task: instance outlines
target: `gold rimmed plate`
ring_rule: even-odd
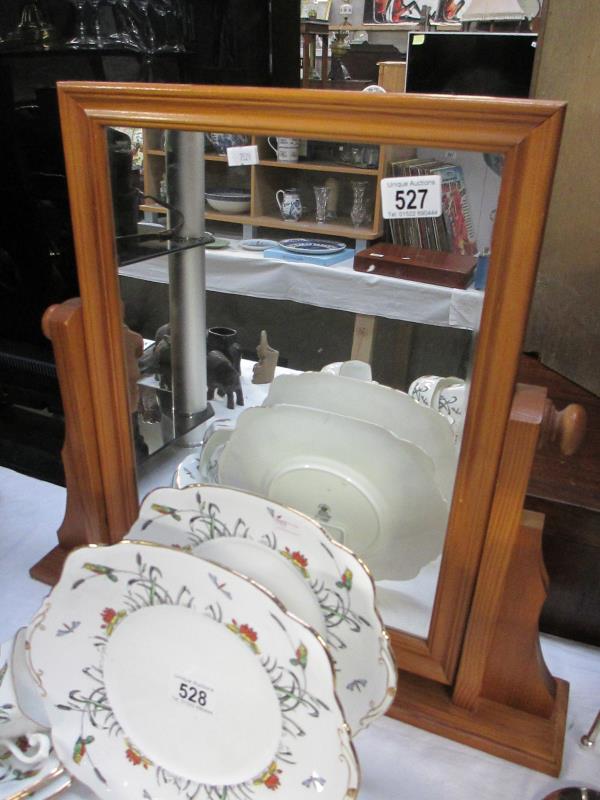
[[[124,542],[114,546],[81,548],[68,556],[61,579],[28,630],[32,670],[45,696],[56,752],[70,772],[100,796],[129,800],[133,797],[194,798],[201,800],[271,797],[275,788],[291,800],[307,796],[304,782],[318,775],[322,798],[348,798],[357,792],[358,768],[335,691],[332,666],[323,641],[309,627],[286,613],[271,595],[243,577],[207,560],[189,557],[175,549],[139,542]]]

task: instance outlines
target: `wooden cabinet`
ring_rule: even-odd
[[[278,161],[265,136],[253,136],[250,141],[258,147],[259,163],[253,166],[229,168],[226,156],[217,154],[207,147],[205,155],[206,189],[243,188],[251,192],[251,206],[248,212],[241,214],[224,214],[206,206],[206,220],[267,228],[360,240],[373,240],[383,235],[383,225],[378,188],[379,182],[385,175],[388,147],[369,147],[369,163],[374,165],[366,167],[344,162],[342,158],[358,160],[365,149],[364,145],[351,146],[340,142],[337,149],[341,156],[325,157],[316,143],[307,142],[308,158],[295,162]],[[165,167],[165,154],[162,143],[163,131],[148,128],[144,133],[144,191],[151,196],[160,199]],[[336,218],[324,223],[317,223],[315,217],[313,187],[324,184],[330,178],[337,182],[338,194],[338,212]],[[277,190],[294,188],[299,191],[305,210],[299,222],[282,219],[276,200]],[[366,223],[354,227],[350,218],[352,202],[352,184],[354,180],[367,181],[368,213]],[[143,211],[160,214],[165,213],[165,207],[148,199],[141,207]]]

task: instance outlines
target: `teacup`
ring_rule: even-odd
[[[339,370],[339,375],[356,379],[368,382],[372,380],[372,373],[370,364],[360,360],[349,360],[342,363]]]
[[[273,144],[272,140],[273,136],[267,139],[269,145],[276,154],[278,161],[287,162],[297,162],[299,158],[300,139],[283,137],[276,137],[276,145]]]
[[[461,435],[464,424],[464,415],[466,399],[466,387],[464,381],[461,381],[444,387],[441,391],[438,398],[437,405],[438,411],[449,418],[453,425],[455,436]]]
[[[460,379],[452,376],[448,377],[433,375],[426,375],[418,378],[411,383],[408,390],[408,394],[421,404],[432,409],[437,410],[437,404],[439,395],[443,388],[460,382]]]
[[[24,764],[38,764],[49,756],[51,743],[48,732],[49,726],[42,702],[26,664],[25,647],[25,629],[23,629],[10,641],[0,647],[0,750],[8,750],[16,760]],[[35,717],[28,715],[23,706],[35,713]]]
[[[432,397],[432,408],[439,411],[440,398],[443,391],[449,387],[464,383],[461,379],[455,376],[448,376],[438,381]]]
[[[371,366],[366,362],[358,360],[350,360],[343,362],[333,362],[324,366],[320,372],[348,377],[368,382],[372,381],[372,375]]]
[[[421,404],[427,407],[433,408],[433,398],[439,382],[445,379],[443,377],[435,375],[424,375],[413,381],[409,387],[408,394]]]

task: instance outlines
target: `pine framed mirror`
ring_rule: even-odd
[[[564,115],[564,103],[440,96],[357,94],[348,92],[158,85],[63,83],[58,86],[80,286],[83,332],[82,346],[89,374],[91,427],[79,455],[94,462],[98,477],[95,502],[102,528],[95,540],[118,541],[136,519],[139,502],[123,340],[123,316],[115,242],[115,229],[107,150],[107,128],[140,128],[146,131],[227,132],[247,136],[257,144],[263,175],[252,173],[249,186],[256,195],[248,219],[257,227],[273,224],[280,239],[287,220],[275,222],[275,196],[278,189],[291,186],[289,174],[306,185],[307,196],[318,175],[371,180],[371,224],[379,214],[379,197],[376,188],[381,161],[370,165],[351,161],[374,147],[388,165],[412,158],[442,162],[464,159],[464,170],[488,170],[479,182],[481,196],[471,213],[492,248],[480,322],[470,325],[464,378],[469,387],[467,411],[448,503],[432,598],[422,634],[388,623],[399,670],[450,687],[455,678],[481,558],[513,395],[518,359],[526,322]],[[323,145],[343,142],[348,147],[338,164],[314,167],[323,154],[293,165],[275,162],[266,137],[285,137]],[[350,242],[369,241],[380,232],[376,224],[343,230],[338,226],[327,229]],[[393,472],[393,455],[384,454]],[[295,233],[303,227],[287,221]]]

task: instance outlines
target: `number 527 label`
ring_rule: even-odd
[[[441,191],[441,176],[436,175],[397,177],[382,179],[381,184],[382,214],[385,219],[431,217],[438,217],[442,214]]]

